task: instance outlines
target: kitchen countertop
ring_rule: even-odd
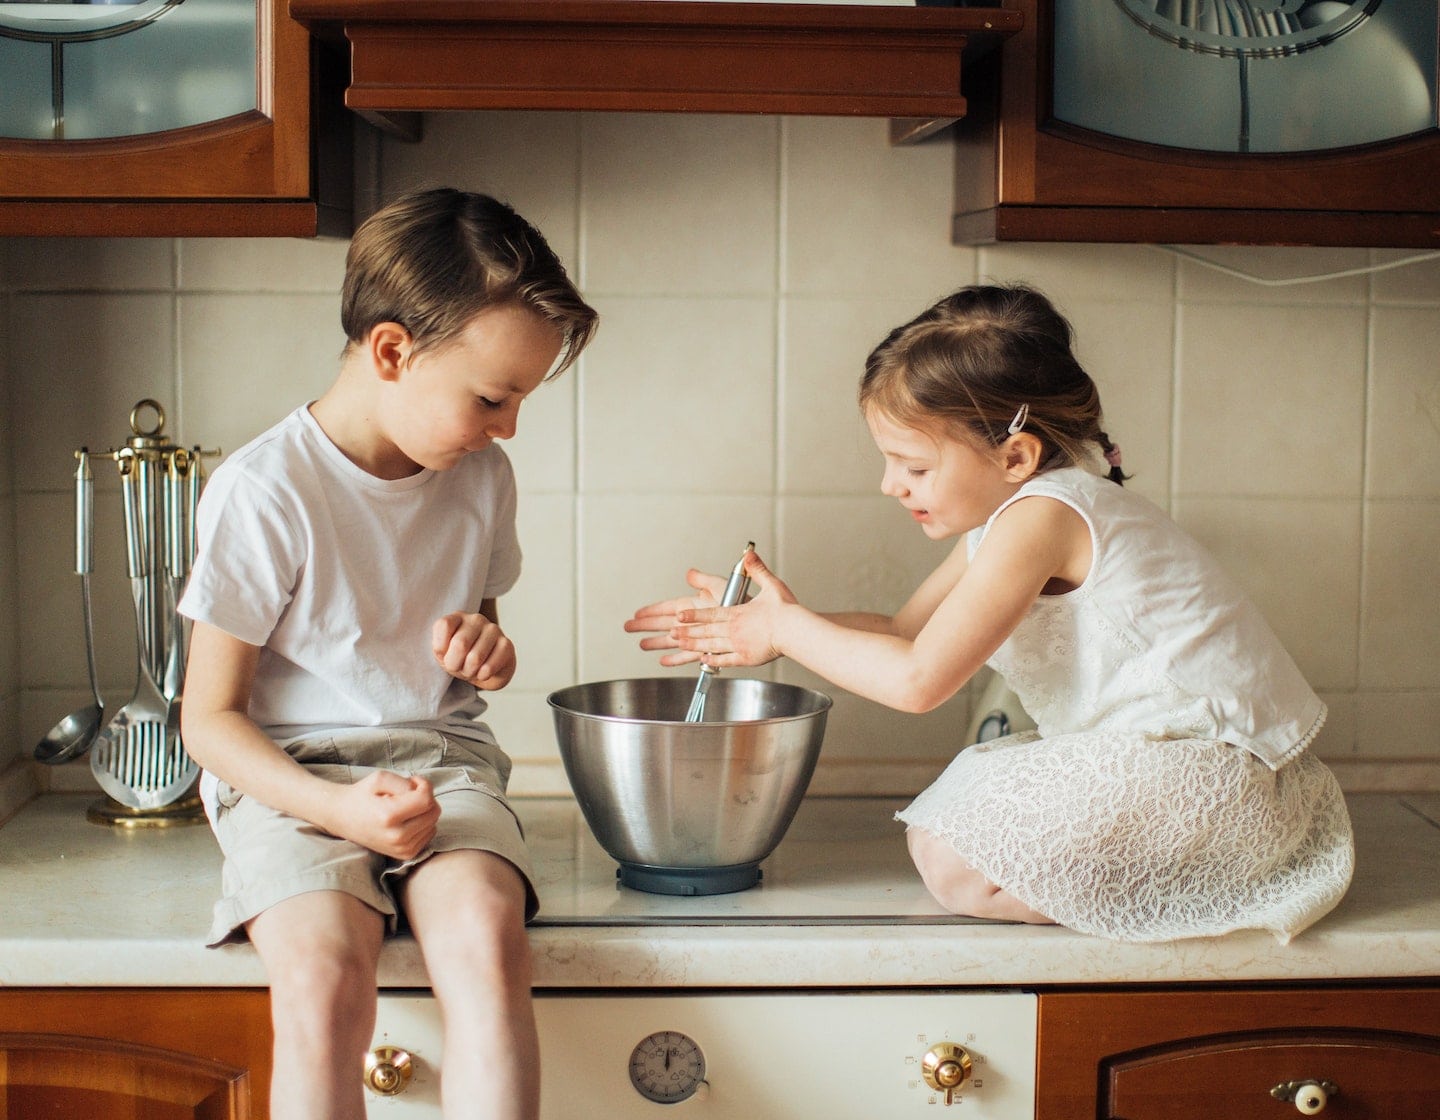
[[[892,799],[808,797],[756,888],[733,894],[689,898],[647,894],[616,885],[614,864],[596,844],[573,801],[561,798],[516,798],[537,870],[542,912],[531,930],[537,988],[975,986],[1430,977],[1440,976],[1440,794],[1365,794],[1349,798],[1357,836],[1357,873],[1350,892],[1337,909],[1285,947],[1262,931],[1152,945],[1122,944],[1064,930],[957,918],[934,906],[911,868]],[[259,986],[265,983],[260,962],[248,944],[207,951],[202,942],[219,879],[220,853],[204,825],[155,830],[110,829],[85,820],[93,795],[51,794],[29,801],[0,830],[0,986]],[[386,942],[379,967],[382,988],[427,987],[418,948],[404,935]]]

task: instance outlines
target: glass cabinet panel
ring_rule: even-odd
[[[1235,153],[1317,152],[1398,139],[1436,126],[1437,4],[1418,0],[1078,0],[1054,0],[1053,117],[1102,134],[1172,148]]]
[[[120,3],[0,3],[0,73],[5,75],[6,96],[0,102],[0,138],[58,140],[109,138],[155,133],[216,120],[256,108],[257,9],[255,0],[130,0]]]

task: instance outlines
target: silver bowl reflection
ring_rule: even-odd
[[[691,678],[676,677],[620,680],[574,685],[549,696],[562,761],[583,815],[602,848],[621,865],[617,874],[622,884],[653,893],[695,895],[743,890],[759,881],[759,863],[773,851],[788,829],[812,776],[832,701],[827,695],[802,687],[752,679],[717,677],[712,680],[703,723],[684,722],[696,682]]]

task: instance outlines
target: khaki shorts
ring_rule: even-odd
[[[398,928],[397,888],[409,871],[437,852],[468,850],[492,851],[514,865],[526,883],[526,921],[539,909],[534,879],[518,820],[504,798],[511,762],[498,747],[429,728],[381,727],[349,729],[280,742],[283,749],[317,776],[339,783],[355,783],[377,768],[428,779],[442,811],[431,845],[412,860],[398,861],[329,834],[303,820],[272,809],[220,782],[212,826],[224,855],[221,898],[206,943],[212,947],[244,939],[244,924],[279,902],[306,892],[330,890],[351,894],[385,916],[389,934]]]

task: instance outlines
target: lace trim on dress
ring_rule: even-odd
[[[1328,707],[1322,703],[1318,715],[1301,738],[1287,748],[1273,768],[1277,770],[1296,759],[1309,748],[1327,721],[1328,715]]]

